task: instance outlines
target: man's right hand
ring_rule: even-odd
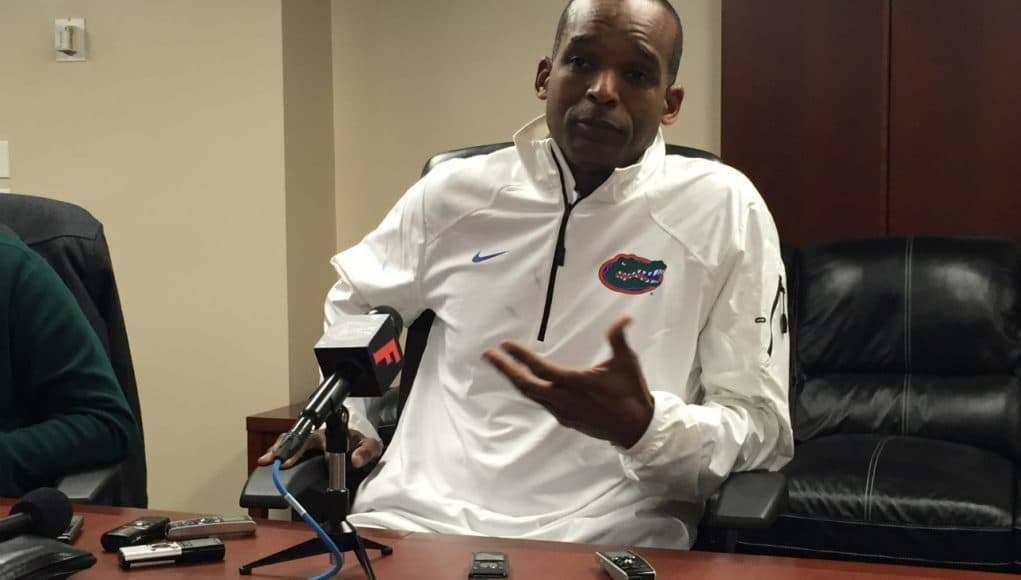
[[[357,469],[369,464],[376,460],[382,455],[383,447],[382,442],[376,439],[365,436],[357,430],[349,429],[349,439],[348,444],[351,462],[352,466]],[[313,450],[325,451],[326,443],[324,429],[318,429],[312,432],[304,444],[294,455],[282,462],[281,467],[285,469],[290,468],[299,461],[306,451]],[[281,434],[273,445],[258,460],[258,465],[269,465],[274,461],[276,452],[279,448],[285,434]]]

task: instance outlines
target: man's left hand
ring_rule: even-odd
[[[502,342],[499,349],[486,349],[482,356],[507,377],[518,390],[550,411],[561,424],[597,438],[606,440],[623,448],[630,448],[641,438],[653,417],[654,401],[644,379],[637,356],[627,344],[623,329],[632,321],[629,316],[621,316],[610,326],[607,335],[612,351],[610,358],[591,368],[573,368],[557,365],[513,341]]]

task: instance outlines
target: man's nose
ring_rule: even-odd
[[[616,104],[619,100],[619,80],[614,71],[602,71],[595,76],[587,92],[587,97],[595,102],[599,104]]]

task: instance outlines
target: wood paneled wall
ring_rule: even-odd
[[[1021,0],[723,0],[722,159],[748,174],[766,198],[784,241],[798,244],[822,240],[890,235],[983,235],[1021,238],[1021,160],[1016,159],[1021,151],[1021,43],[1010,41],[1021,34]]]

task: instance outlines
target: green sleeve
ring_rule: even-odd
[[[13,279],[1,281],[10,285],[8,310],[9,318],[9,352],[18,425],[0,434],[0,495],[15,496],[35,487],[52,484],[55,479],[68,472],[116,463],[123,459],[139,438],[135,422],[103,347],[73,296],[59,277],[46,262],[26,248],[26,253],[19,267],[9,271]]]

